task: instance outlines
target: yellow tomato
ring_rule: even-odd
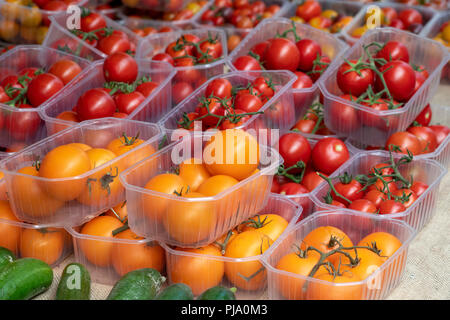
[[[294,16],[290,18],[292,21],[300,23],[305,23],[305,20],[303,18],[296,16]]]
[[[0,21],[0,38],[6,41],[10,42],[14,41],[19,34],[19,26],[15,21],[11,20],[4,20]]]
[[[442,33],[442,37],[445,41],[449,42],[450,40],[450,24],[449,24],[443,29]]]
[[[321,16],[329,19],[332,20],[336,19],[339,15],[339,13],[337,11],[329,9],[322,11]]]
[[[19,20],[22,25],[22,26],[29,27],[36,27],[40,25],[42,20],[42,16],[39,7],[36,5],[32,5],[28,7],[23,7],[21,11],[19,16]]]
[[[179,176],[190,186],[190,191],[195,192],[200,186],[200,185],[210,177],[209,173],[203,165],[200,159],[191,158],[184,161],[180,164],[179,171]]]
[[[88,177],[88,187],[83,190],[77,199],[81,203],[87,205],[102,207],[108,203],[117,199],[123,188],[118,176],[121,170],[116,162],[94,173]],[[116,156],[113,152],[107,149],[97,148],[93,148],[85,151],[88,156],[91,163],[91,169],[97,168],[114,159]]]

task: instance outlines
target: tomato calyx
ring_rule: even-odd
[[[249,56],[255,59],[259,63],[261,70],[265,70],[264,64],[262,60],[261,62],[261,57],[257,54],[251,51],[249,51],[248,53],[248,57]]]
[[[278,31],[274,38],[286,38],[286,40],[288,36],[291,32],[293,35],[296,43],[297,42],[303,39],[297,34],[296,26],[294,21],[291,21],[291,28],[290,28],[286,30],[283,33],[279,34]]]
[[[258,229],[263,227],[269,224],[273,220],[266,221],[268,220],[268,216],[266,216],[262,221],[260,215],[257,215],[254,219],[250,219],[245,221],[240,224],[242,225],[249,226],[255,229]]]
[[[113,180],[118,177],[119,173],[117,165],[116,167],[114,167],[116,172],[115,174],[111,174],[113,169],[111,167],[109,172],[108,172],[99,179],[102,189],[107,190],[108,194],[108,197],[111,193],[110,184],[115,181]]]
[[[184,188],[183,186],[179,192],[176,190],[173,191],[173,194],[178,195],[176,196],[182,197],[183,195],[183,188]],[[191,187],[187,186],[186,191],[184,194],[188,194],[190,190],[190,188]]]
[[[81,7],[81,17],[83,18],[89,16],[91,14],[91,10],[90,9],[85,7]]]
[[[298,161],[297,163],[285,169],[284,164],[283,164],[279,166],[276,175],[279,176],[283,176],[296,183],[300,184],[303,179],[305,171],[306,171],[306,164],[302,161]],[[298,174],[292,174],[288,172],[295,169],[301,169],[300,173]]]
[[[234,231],[233,230],[229,230],[223,242],[223,243],[216,241],[213,243],[216,244],[220,248],[222,255],[224,255],[226,251],[226,248],[232,236]]]
[[[346,201],[346,203],[352,204],[351,203],[353,202],[338,192],[335,187],[332,181],[332,179],[326,176],[319,172],[317,172],[318,175],[325,180],[329,185],[332,192],[338,197]]]
[[[123,132],[121,137],[118,138],[121,139],[123,138],[123,141],[122,145],[125,146],[131,146],[135,144],[135,143],[139,138],[140,132],[136,132],[138,133],[130,139],[131,138],[127,136],[125,132]]]
[[[322,74],[327,68],[330,64],[329,62],[324,62],[320,59],[324,58],[318,53],[314,61],[313,62],[313,66],[311,70],[305,73],[309,76],[318,74],[318,76],[322,75]]]

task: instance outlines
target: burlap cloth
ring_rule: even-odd
[[[450,238],[449,234],[450,226],[450,174],[447,174],[441,182],[438,201],[434,216],[431,220],[414,239],[409,248],[406,269],[401,282],[397,288],[386,298],[389,300],[406,300],[439,299],[450,300]],[[52,287],[46,292],[34,299],[42,300],[54,299],[57,285],[63,268],[69,263],[74,261],[73,255],[54,269],[54,279]],[[101,300],[105,299],[111,290],[111,286],[92,283],[91,294],[91,300]],[[444,88],[442,86],[431,103],[438,103],[442,105],[450,105],[450,101],[446,101],[450,96],[450,87]],[[266,298],[265,294],[260,298]]]

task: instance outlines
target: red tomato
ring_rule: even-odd
[[[298,71],[294,72],[294,73],[297,77],[297,79],[293,84],[292,88],[295,89],[299,89],[308,88],[313,86],[313,82],[311,78],[306,74],[302,72]]]
[[[320,16],[322,9],[320,3],[314,0],[307,0],[297,7],[296,12],[296,16],[300,17],[306,21],[307,22],[311,19],[317,16]]]
[[[354,201],[363,198],[364,194],[363,188],[362,184],[353,179],[346,183],[340,181],[334,184],[335,189],[340,195],[353,202]],[[342,198],[337,194],[333,190],[331,194],[334,200],[339,201],[347,205],[351,204],[346,200]]]
[[[152,60],[159,61],[163,61],[168,63],[172,65],[173,67],[175,64],[174,59],[169,54],[165,53],[159,53],[152,57]]]
[[[316,41],[309,39],[302,39],[295,44],[300,54],[300,57],[299,61],[298,68],[299,69],[305,72],[312,70],[314,61],[323,54],[320,45]]]
[[[212,95],[214,96],[222,99],[231,97],[232,89],[232,84],[226,79],[218,78],[220,79],[215,79],[209,83],[206,89],[205,94],[206,97],[210,97]]]
[[[432,116],[432,111],[429,103],[425,107],[417,117],[416,116],[415,122],[419,123],[422,126],[428,126],[431,120]]]
[[[138,66],[136,60],[128,54],[122,52],[118,52],[108,56],[104,61],[103,70],[104,76],[106,81],[111,81],[131,83],[137,79],[138,71]]]
[[[65,59],[61,59],[53,64],[48,71],[50,73],[56,76],[60,79],[61,79],[64,85],[68,83],[78,75],[82,70],[80,66],[75,62],[71,60]]]
[[[127,93],[120,93],[115,95],[114,98],[118,112],[127,114],[131,114],[145,99],[145,97],[138,91],[133,91],[135,92]]]
[[[335,131],[339,131],[343,133],[350,133],[357,130],[360,126],[359,114],[358,110],[353,107],[343,103],[336,101],[331,104],[329,112],[330,114],[329,120],[330,124],[327,123],[331,130]],[[351,95],[345,94],[340,96],[340,98],[350,101],[355,101],[358,99]]]
[[[174,83],[172,90],[172,94],[173,102],[176,104],[180,103],[183,100],[188,96],[194,91],[193,87],[189,83],[185,82],[179,82],[175,84]]]
[[[265,65],[268,70],[289,70],[293,72],[296,71],[300,61],[300,53],[298,49],[294,43],[290,40],[283,38],[276,38],[274,39],[270,39],[267,48],[265,59]]]
[[[422,149],[422,145],[419,139],[415,135],[408,132],[401,131],[403,132],[397,132],[391,135],[386,142],[385,149],[388,150],[390,145],[395,145],[400,147],[400,152],[406,154],[408,149],[413,155],[417,155],[421,153]]]
[[[131,43],[129,39],[120,35],[116,34],[111,34],[110,36],[104,37],[99,40],[97,45],[97,49],[109,56],[109,55],[120,52],[124,53],[128,51],[131,51]]]
[[[273,86],[263,77],[257,77],[252,83],[252,87],[259,91],[260,92],[262,97],[269,98],[270,98],[275,94]]]
[[[413,93],[415,86],[415,78],[416,78],[414,70],[409,64],[400,60],[396,60],[387,63],[380,68],[380,71],[383,72],[383,77],[389,90],[391,94],[394,99],[401,102],[406,100],[410,98]],[[381,80],[377,77],[376,84],[376,88],[381,91],[384,88]]]
[[[379,208],[379,214],[390,214],[404,212],[406,209],[404,205],[400,202],[398,202],[394,200],[389,200],[389,199],[382,202]]]
[[[440,145],[446,138],[450,133],[450,128],[446,127],[448,126],[438,125],[433,125],[429,126],[434,132],[436,136],[438,145]]]
[[[374,72],[370,69],[367,68],[361,69],[358,68],[358,71],[349,71],[352,69],[351,64],[357,64],[358,60],[349,60],[350,64],[349,65],[346,61],[337,71],[336,80],[338,85],[342,92],[346,94],[350,94],[354,96],[359,96],[366,91],[369,86],[374,84],[375,79]]]
[[[317,174],[317,172],[313,171],[310,172],[304,175],[302,182],[303,185],[310,191],[312,191],[317,187],[323,182],[325,181],[324,179]],[[328,176],[326,175],[324,174],[324,176]]]
[[[369,200],[361,198],[353,201],[352,202],[348,207],[350,209],[359,211],[367,213],[375,213],[377,212],[377,208],[374,203]]]
[[[52,74],[48,73],[44,73],[37,76],[30,82],[28,86],[27,97],[33,107],[37,107],[46,101],[54,95],[64,87],[64,83],[56,76]]]
[[[260,62],[251,56],[245,55],[246,56],[241,56],[236,59],[233,63],[234,67],[238,70],[245,71],[257,70],[261,70],[261,67]]]
[[[248,113],[255,112],[259,111],[263,105],[263,103],[259,97],[255,95],[249,93],[247,94],[243,94],[236,96],[235,102],[234,104],[235,108],[240,109]]]
[[[41,126],[41,121],[42,121],[37,112],[31,111],[29,112],[12,112],[8,115],[4,121],[4,125],[7,130],[9,134],[13,139],[22,141],[26,140],[33,139]],[[31,105],[25,104],[21,104],[16,107],[19,109],[28,109],[33,107]]]
[[[87,91],[80,96],[77,103],[76,111],[81,121],[106,117],[111,117],[115,113],[116,109],[116,105],[113,98],[105,91],[99,88],[95,88]]]
[[[340,139],[330,137],[319,140],[313,148],[311,154],[312,163],[314,167],[319,171],[324,173],[328,175],[332,173],[346,161],[350,158],[350,155],[347,146]]]
[[[421,14],[416,9],[410,8],[412,9],[405,9],[401,11],[398,15],[399,19],[402,21],[406,28],[407,28],[412,24],[423,24],[423,19]]]
[[[414,181],[410,189],[419,197],[425,192],[428,187],[428,185],[420,181]]]
[[[105,28],[107,25],[106,20],[98,13],[94,12],[90,12],[90,14],[81,17],[80,22],[80,29],[84,32],[91,32],[100,29]]]
[[[386,62],[397,60],[400,60],[409,63],[409,54],[408,50],[405,45],[400,42],[396,41],[389,41],[387,42],[386,42],[382,49],[377,53],[375,57],[377,58],[381,58],[386,60]]]
[[[285,168],[291,167],[300,161],[303,161],[305,165],[309,162],[311,155],[311,148],[309,143],[307,139],[300,134],[296,133],[287,133],[280,137],[278,144],[279,152],[284,160],[284,164]]]
[[[153,90],[157,88],[159,84],[155,82],[149,81],[148,82],[144,82],[139,85],[136,87],[136,91],[140,92],[145,98],[149,96],[153,91]]]
[[[428,153],[432,152],[436,149],[438,145],[436,135],[433,130],[427,127],[421,126],[412,126],[407,129],[407,131],[413,134],[420,140],[421,144],[421,153]]]
[[[378,190],[370,190],[365,194],[364,199],[366,199],[372,202],[376,207],[378,209],[383,201],[387,199],[387,195],[384,193]]]
[[[250,51],[259,56],[260,60],[260,61],[264,61],[266,55],[267,49],[270,43],[267,39],[266,41],[260,42],[253,46],[250,50]]]

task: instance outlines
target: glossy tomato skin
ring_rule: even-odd
[[[427,126],[430,124],[432,116],[432,111],[430,105],[431,104],[427,104],[423,110],[421,112],[416,118],[415,121],[421,125],[423,126]]]
[[[215,79],[209,83],[206,89],[205,94],[206,97],[210,97],[212,95],[219,98],[223,99],[226,98],[231,97],[232,88],[232,84],[226,79],[218,78],[220,79]]]
[[[405,45],[404,46],[401,42],[395,41],[389,41],[387,42],[386,42],[382,49],[376,54],[376,58],[381,58],[386,60],[386,62],[397,60],[400,60],[409,63],[409,54],[408,50]]]
[[[408,127],[407,131],[413,134],[420,140],[421,144],[421,153],[429,153],[434,151],[437,147],[438,146],[437,141],[436,135],[433,130],[427,127],[421,126],[413,126],[409,128]]]
[[[317,57],[322,55],[322,51],[320,45],[315,41],[311,39],[302,39],[295,44],[300,54],[299,64],[297,68],[304,72],[312,70],[314,61]]]
[[[362,190],[363,186],[357,181],[353,179],[348,183],[344,183],[340,181],[334,184],[334,187],[338,193],[347,199],[353,202],[354,201],[360,199],[364,196],[364,192]],[[351,204],[346,200],[342,198],[337,194],[333,191],[332,190],[331,194],[334,200],[339,201],[347,205]]]
[[[383,77],[390,92],[393,98],[398,101],[402,102],[408,100],[412,95],[414,91],[416,75],[412,67],[407,63],[403,61],[399,60],[394,60],[383,65],[380,69],[381,72],[383,72]],[[377,77],[376,84],[376,88],[381,91],[384,87],[381,80]]]
[[[360,127],[360,123],[359,114],[358,110],[353,107],[341,102],[335,101],[330,105],[329,116],[326,122],[330,122],[329,126],[331,130],[340,132],[348,134],[356,130]],[[358,98],[352,95],[345,94],[340,96],[340,98],[350,101],[356,101]]]
[[[117,94],[114,96],[114,100],[116,104],[117,109],[120,113],[131,114],[145,99],[145,97],[138,91],[133,91],[135,92],[127,93],[121,93]]]
[[[287,133],[282,136],[279,140],[279,152],[284,160],[284,165],[286,169],[294,165],[299,161],[303,161],[305,165],[309,162],[311,154],[311,147],[307,139],[300,134],[294,133]],[[300,170],[296,170],[295,172]]]
[[[120,52],[110,55],[105,59],[103,68],[104,76],[106,81],[113,81],[130,83],[136,80],[138,75],[138,65],[134,58],[129,55],[125,53]]]
[[[236,59],[233,63],[237,70],[246,71],[257,70],[261,70],[261,66],[258,60],[250,56],[246,55],[247,56],[241,56]]]
[[[284,195],[300,195],[309,193],[309,191],[306,187],[301,184],[293,182],[289,182],[280,186],[279,191],[278,193]],[[294,201],[297,203],[302,206],[304,214],[308,214],[311,210],[311,200],[307,197],[295,197],[290,199]]]
[[[59,78],[52,74],[48,73],[44,73],[37,76],[30,82],[28,86],[27,97],[33,107],[37,107],[46,101],[53,96],[58,92],[64,87],[64,83]]]
[[[29,112],[11,112],[4,120],[4,126],[9,134],[13,139],[22,141],[26,140],[33,139],[37,133],[41,125],[42,121],[38,113],[30,110]],[[23,109],[32,109],[32,106],[25,104],[21,104],[16,108]]]
[[[94,88],[87,91],[80,97],[77,104],[76,111],[81,121],[86,120],[108,117],[112,116],[116,110],[116,105],[113,98],[107,93],[103,90],[98,88]]]
[[[434,132],[436,135],[438,145],[440,145],[446,138],[450,133],[450,128],[446,126],[440,125],[433,125],[428,127],[434,131]]]
[[[313,148],[311,154],[312,163],[314,167],[319,171],[324,173],[328,175],[334,172],[338,168],[346,161],[350,158],[350,155],[347,147],[344,142],[339,139],[333,137],[324,138],[319,140]]]
[[[400,202],[398,202],[394,200],[389,200],[389,199],[382,202],[379,208],[379,214],[389,214],[398,213],[406,211],[406,207]]]
[[[369,86],[374,84],[375,79],[374,72],[369,68],[359,70],[360,75],[355,71],[349,71],[352,67],[346,62],[337,70],[336,80],[338,85],[342,92],[346,94],[350,94],[355,96],[359,96],[366,91]],[[355,64],[358,62],[355,60],[348,61],[353,64]]]
[[[389,150],[390,145],[395,145],[400,147],[400,152],[406,154],[408,149],[414,156],[420,154],[422,150],[422,145],[419,139],[414,135],[408,132],[401,131],[403,132],[397,132],[391,135],[386,142],[385,149]]]
[[[53,64],[50,68],[48,72],[55,75],[56,76],[60,79],[61,79],[64,85],[65,85],[75,78],[82,70],[80,66],[75,62],[71,60],[66,59],[62,59]]]
[[[265,66],[270,70],[288,70],[293,72],[296,71],[300,61],[300,53],[298,49],[294,43],[290,40],[283,38],[274,38],[276,39],[271,39],[266,51],[265,60]]]
[[[303,3],[297,7],[296,12],[296,16],[303,18],[306,22],[315,17],[320,15],[322,11],[322,9],[320,5],[317,1],[312,0],[308,0]]]

